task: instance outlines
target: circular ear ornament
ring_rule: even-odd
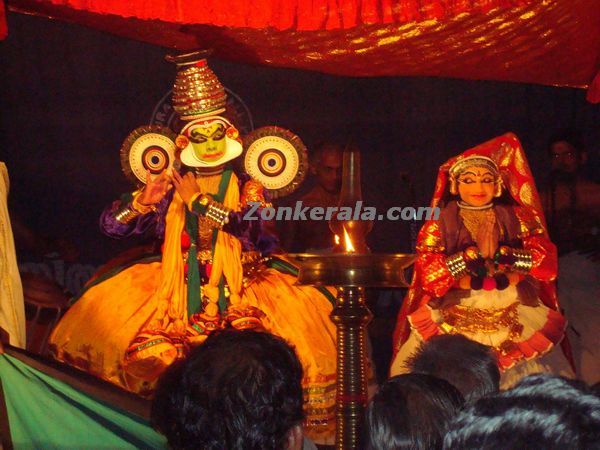
[[[305,177],[308,167],[307,149],[298,136],[283,128],[272,126],[267,126],[256,129],[243,138],[244,150],[242,157],[244,171],[254,179],[260,182],[265,188],[269,189],[273,199],[285,196],[296,190]]]
[[[151,125],[140,127],[131,132],[123,143],[120,151],[121,163],[122,169],[128,179],[138,186],[140,186],[146,183],[146,171],[150,172],[151,177],[157,176],[166,169],[170,169],[178,166],[176,154],[176,146],[175,141],[178,135],[170,129],[162,126]]]

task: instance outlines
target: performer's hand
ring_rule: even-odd
[[[201,192],[200,188],[197,184],[195,177],[193,173],[189,172],[182,176],[174,170],[173,173],[173,181],[175,188],[183,200],[186,206],[195,194]]]
[[[493,258],[498,246],[499,233],[495,221],[495,214],[488,214],[486,218],[479,228],[476,243],[483,258]]]
[[[139,198],[139,203],[148,206],[153,205],[161,201],[167,193],[172,188],[172,184],[169,176],[165,170],[159,174],[160,175],[152,180],[149,170],[146,174],[146,184]]]

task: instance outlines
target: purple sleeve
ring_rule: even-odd
[[[162,238],[165,228],[165,217],[172,194],[163,199],[157,206],[157,211],[139,216],[127,224],[117,221],[115,216],[120,210],[122,206],[122,202],[118,200],[104,210],[100,217],[100,228],[103,233],[110,237],[118,239],[136,235],[140,235],[146,232],[154,226],[156,238]]]

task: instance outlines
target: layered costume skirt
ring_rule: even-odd
[[[147,397],[152,394],[156,381],[147,381],[133,376],[125,371],[124,356],[133,339],[156,317],[158,305],[154,293],[158,287],[161,270],[161,261],[135,264],[100,282],[89,288],[69,310],[54,330],[51,337],[51,349],[57,359],[104,379],[127,390]],[[317,441],[326,441],[334,434],[336,364],[335,327],[329,318],[332,307],[331,299],[315,288],[308,286],[295,286],[296,276],[265,266],[247,283],[241,293],[241,298],[265,314],[260,319],[265,330],[283,338],[294,347],[304,369],[303,385],[306,404],[307,430],[310,437]]]
[[[399,351],[391,370],[392,375],[408,372],[407,361],[420,344],[433,336],[443,334],[461,334],[472,340],[491,347],[496,354],[502,375],[501,388],[509,387],[529,373],[547,372],[572,377],[573,373],[565,357],[557,344],[563,339],[566,322],[561,314],[547,307],[539,299],[530,306],[521,303],[515,285],[503,290],[451,290],[435,307],[430,303],[422,306],[408,316],[410,327],[410,335]]]

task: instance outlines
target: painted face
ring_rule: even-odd
[[[194,150],[196,157],[205,162],[212,162],[222,158],[226,151],[225,126],[221,123],[213,123],[208,125],[194,128],[191,132],[189,138]]]
[[[458,177],[458,190],[461,200],[472,206],[483,206],[489,204],[493,198],[495,190],[495,178],[493,173],[489,169],[472,166],[465,169]]]

